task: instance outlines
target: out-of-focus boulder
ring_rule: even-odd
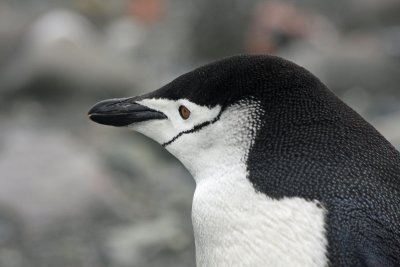
[[[38,83],[45,83],[41,91],[48,95],[56,95],[57,84],[63,84],[70,94],[93,95],[113,91],[119,94],[134,89],[140,75],[134,69],[132,62],[122,60],[108,51],[104,44],[105,42],[100,33],[89,20],[77,13],[69,10],[57,9],[46,13],[40,17],[29,27],[23,38],[23,44],[5,69],[0,70],[0,77],[4,86],[0,89],[12,94],[20,94],[30,90]]]
[[[113,186],[106,172],[94,155],[83,146],[61,131],[47,131],[33,130],[28,127],[24,129],[3,129],[0,140],[0,202],[16,212],[31,227],[46,228],[47,224],[51,224],[59,220],[76,216],[81,216],[93,207],[110,202],[113,197]]]
[[[106,241],[104,249],[104,253],[106,254],[113,266],[130,267],[136,267],[148,265],[155,266],[181,266],[177,264],[184,266],[189,266],[193,263],[192,259],[181,260],[175,259],[175,264],[170,264],[176,256],[182,256],[185,250],[191,250],[192,240],[192,236],[187,232],[183,232],[179,216],[174,216],[170,214],[149,221],[145,221],[130,225],[116,227],[110,230],[105,236]]]

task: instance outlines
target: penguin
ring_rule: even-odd
[[[197,266],[357,266],[400,266],[400,154],[380,133],[336,96],[315,76],[300,66],[279,57],[266,55],[242,55],[223,59],[198,68],[179,77],[156,91],[140,96],[102,101],[93,106],[88,114],[91,120],[101,124],[128,128],[152,138],[180,160],[197,182],[192,205],[192,219],[195,241]]]

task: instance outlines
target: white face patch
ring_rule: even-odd
[[[204,123],[211,122],[217,118],[222,108],[218,105],[212,108],[198,105],[186,99],[176,100],[171,100],[158,98],[156,99],[147,99],[136,101],[139,104],[164,113],[169,118],[161,120],[151,120],[133,124],[130,128],[143,134],[153,139],[162,145],[167,144],[172,141],[180,135],[192,130],[196,127]],[[183,105],[191,112],[189,118],[185,119],[182,118],[179,112],[179,107]]]
[[[198,183],[201,178],[209,176],[205,173],[212,172],[215,166],[232,165],[239,161],[244,163],[247,157],[248,149],[252,143],[253,139],[253,135],[261,125],[261,121],[258,118],[263,112],[257,101],[249,100],[244,100],[239,103],[229,107],[222,112],[219,119],[212,124],[205,127],[198,131],[188,134],[183,135],[174,142],[165,148],[174,155],[186,166]]]

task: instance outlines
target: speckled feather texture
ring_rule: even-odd
[[[341,101],[314,76],[303,68],[281,58],[270,56],[236,56],[206,65],[179,77],[157,91],[141,96],[123,100],[125,105],[136,102],[165,114],[167,119],[135,123],[130,127],[156,140],[178,158],[189,169],[196,181],[196,191],[194,196],[192,213],[198,266],[400,266],[400,153],[368,123]],[[183,122],[176,110],[183,104],[193,111],[190,118]]]

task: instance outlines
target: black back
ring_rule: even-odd
[[[400,266],[400,153],[369,124],[328,90],[317,78],[304,69],[288,61],[273,56],[237,56],[204,66],[180,77],[151,95],[175,99],[185,98],[202,105],[212,106],[219,104],[225,108],[243,98],[254,97],[261,101],[264,111],[263,126],[257,133],[256,140],[249,153],[248,163],[249,179],[257,190],[273,198],[296,197],[319,201],[327,211],[326,225],[328,238],[328,257],[332,266]]]

